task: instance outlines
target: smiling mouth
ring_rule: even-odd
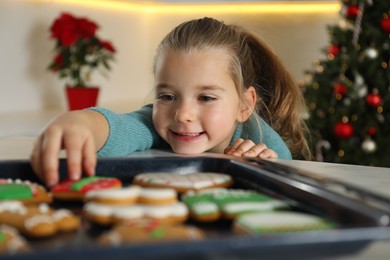
[[[201,135],[206,132],[187,133],[181,133],[172,131],[173,134],[177,136],[184,137],[196,137]]]

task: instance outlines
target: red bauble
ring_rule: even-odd
[[[344,84],[337,82],[333,85],[333,90],[335,94],[339,94],[343,96],[347,93],[347,88]]]
[[[381,24],[381,26],[384,32],[385,31],[386,33],[390,33],[390,17],[385,17],[387,18],[382,19]]]
[[[372,94],[368,94],[366,98],[366,101],[369,106],[373,108],[376,108],[381,105],[382,101],[382,99],[380,95],[371,93]]]
[[[352,125],[352,124],[349,123],[339,122],[335,124],[333,131],[336,137],[340,139],[347,139],[351,137],[354,133],[354,129]]]
[[[367,134],[372,137],[373,136],[376,134],[376,128],[375,127],[371,127],[367,130]]]
[[[329,46],[328,50],[328,54],[334,55],[334,56],[338,54],[340,51],[340,49],[338,45],[336,44],[331,44],[333,45]]]
[[[359,8],[357,4],[353,4],[348,6],[346,12],[346,16],[350,18],[356,18],[359,12]]]

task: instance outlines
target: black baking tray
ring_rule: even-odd
[[[294,209],[321,216],[335,222],[337,227],[333,229],[319,232],[305,232],[260,236],[234,235],[229,232],[228,224],[208,224],[204,227],[211,235],[199,241],[179,241],[150,244],[113,246],[99,246],[93,241],[99,233],[104,231],[84,223],[82,228],[74,233],[60,234],[49,239],[29,240],[33,248],[32,252],[0,256],[0,258],[21,259],[164,259],[257,259],[296,258],[306,259],[338,257],[357,253],[373,241],[390,239],[390,207],[377,207],[358,197],[346,196],[329,188],[321,182],[298,177],[300,173],[293,168],[258,159],[235,158],[224,156],[198,156],[194,157],[184,156],[151,156],[147,157],[139,157],[99,159],[95,175],[116,177],[122,180],[124,184],[130,183],[135,175],[145,172],[173,172],[183,174],[194,172],[218,172],[231,175],[236,183],[233,187],[256,190],[287,201]],[[13,161],[0,161],[0,178],[7,178],[29,180],[39,182],[34,174],[28,161],[17,160]],[[54,206],[71,208],[77,213],[81,213],[81,206],[74,203],[66,204],[54,204]],[[67,170],[65,159],[60,159],[60,177],[65,179]],[[364,198],[370,197],[370,192],[364,191]],[[349,187],[344,184],[344,189]]]

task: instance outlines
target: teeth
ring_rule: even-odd
[[[180,134],[178,135],[187,136],[197,136],[200,134],[198,133],[188,133],[186,134]]]

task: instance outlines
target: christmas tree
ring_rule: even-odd
[[[338,24],[327,26],[330,42],[323,50],[326,57],[314,63],[313,68],[307,72],[307,78],[302,86],[307,104],[307,122],[311,131],[311,147],[316,160],[329,162],[389,167],[390,163],[390,0],[342,0],[340,14],[341,18]]]

